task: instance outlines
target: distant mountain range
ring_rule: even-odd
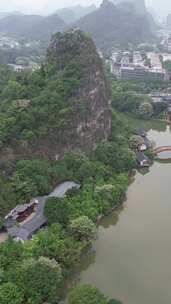
[[[51,35],[57,32],[62,32],[66,27],[66,23],[56,14],[51,15],[46,17],[44,17],[32,27],[25,33],[25,37],[30,40],[38,40],[46,42],[46,41],[49,42]]]
[[[129,44],[136,44],[147,41],[153,37],[151,28],[151,24],[148,14],[137,14],[133,11],[128,11],[120,7],[115,5],[111,2],[107,0],[104,0],[100,8],[84,17],[74,24],[74,28],[79,28],[90,34],[93,38],[97,46],[103,51],[111,49],[115,45],[125,46]]]
[[[94,5],[86,6],[85,7],[80,5],[76,5],[68,8],[64,8],[56,11],[56,12],[59,16],[66,24],[70,24],[83,17],[92,12],[96,10],[98,8]]]
[[[32,28],[41,21],[43,20],[43,17],[42,16],[34,15],[24,15],[21,14],[17,15],[10,15],[0,20],[0,32],[13,37],[17,38],[21,38]]]
[[[144,14],[146,13],[146,9],[145,0],[112,0],[113,3],[117,5],[118,4],[123,4],[123,8],[125,4],[128,3],[132,4],[134,8],[136,13],[140,14]]]
[[[57,11],[53,14],[48,16],[32,15],[24,15],[18,12],[10,13],[6,12],[0,13],[0,32],[17,38],[38,39],[42,40],[41,39],[45,40],[49,39],[52,34],[58,31],[62,31],[67,25],[75,22],[82,17],[96,10],[96,6],[94,5],[89,6],[85,7],[78,5],[69,8],[65,8]]]
[[[82,17],[96,10],[96,6],[94,5],[89,6],[85,7],[79,5],[68,8],[65,8],[57,11],[53,14],[48,16],[32,15],[25,15],[18,13],[0,13],[0,33],[2,33],[19,39],[24,38],[30,40],[41,40],[45,41],[49,40],[51,35],[56,32],[64,30],[67,26],[67,25],[75,22]]]
[[[9,13],[4,12],[0,12],[0,19],[2,19],[9,15]]]
[[[65,22],[56,14],[46,17],[41,16],[37,15],[25,15],[19,14],[21,15],[10,15],[0,20],[0,33],[13,37],[17,39],[36,40],[41,40],[45,41],[49,40],[51,35],[56,32],[61,31],[63,31],[66,26]]]
[[[18,15],[22,13],[15,11],[11,13],[7,12],[0,12],[0,19],[2,19],[10,15]]]
[[[122,0],[104,0],[100,7],[90,6],[86,7],[76,6],[67,9],[59,10],[54,14],[49,16],[29,15],[24,15],[20,14],[7,16],[0,20],[0,34],[4,33],[9,36],[19,39],[25,39],[29,41],[38,40],[47,43],[54,32],[67,30],[71,28],[78,28],[86,32],[91,35],[95,42],[97,47],[103,51],[109,51],[114,45],[125,46],[129,44],[138,44],[147,41],[153,37],[152,30],[155,25],[153,18],[145,9],[145,13],[137,13],[137,8],[135,7],[133,2],[139,3],[140,7],[144,12],[144,1],[140,0],[127,0],[123,5]],[[112,4],[113,1],[117,1],[117,5]]]

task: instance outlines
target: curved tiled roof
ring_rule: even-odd
[[[47,196],[44,196],[35,198],[33,199],[38,201],[38,203],[37,208],[36,208],[34,217],[29,221],[19,227],[17,227],[16,222],[14,222],[15,224],[11,227],[7,228],[7,231],[10,236],[14,238],[19,239],[24,241],[32,237],[33,234],[38,231],[41,227],[47,223],[47,219],[44,215],[44,209],[46,202],[49,197],[57,197],[61,198],[64,197],[67,191],[73,188],[80,188],[80,185],[75,183],[76,182],[68,181],[61,184],[54,189],[52,193]]]

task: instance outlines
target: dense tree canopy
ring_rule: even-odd
[[[130,139],[132,131],[124,119],[115,109],[119,110],[120,97],[125,104],[122,112],[134,111],[134,101],[138,109],[141,102],[135,102],[134,96],[124,96],[126,88],[115,88],[116,98],[116,105],[113,98],[112,128],[110,136],[107,140],[95,144],[92,153],[82,152],[74,146],[73,139],[77,141],[72,130],[76,117],[89,117],[89,107],[85,106],[84,100],[78,98],[77,90],[85,84],[89,85],[89,76],[90,72],[87,68],[87,59],[91,67],[95,62],[99,68],[99,73],[103,73],[103,68],[98,55],[92,57],[95,47],[88,36],[82,33],[79,37],[82,41],[80,56],[79,39],[64,39],[59,33],[60,41],[60,48],[57,54],[61,56],[54,59],[52,48],[48,53],[48,60],[39,71],[15,73],[7,67],[0,66],[0,151],[2,163],[0,161],[0,223],[2,228],[5,215],[18,204],[29,202],[31,198],[49,194],[56,185],[64,181],[72,180],[80,184],[80,189],[72,189],[67,193],[65,198],[48,198],[44,212],[49,224],[36,233],[31,240],[21,243],[17,243],[10,239],[0,245],[0,297],[4,297],[5,301],[10,303],[12,294],[16,304],[26,304],[41,304],[45,303],[56,304],[61,298],[65,281],[80,261],[82,255],[95,241],[97,231],[96,226],[97,220],[108,213],[122,203],[129,183],[129,173],[136,165],[134,152],[130,148]],[[94,287],[80,287],[71,293],[70,303],[108,304],[108,300]],[[65,145],[67,152],[56,153],[56,144],[61,148]],[[64,41],[71,52],[70,57],[63,49]],[[70,152],[70,144],[75,148]],[[104,87],[106,85],[104,76]]]
[[[5,283],[1,285],[0,286],[0,303],[3,304],[22,304],[23,302],[23,295],[21,291],[15,285],[11,283]]]
[[[148,119],[152,117],[160,117],[167,108],[167,104],[163,101],[157,103],[150,98],[147,94],[160,89],[161,91],[168,88],[168,83],[163,81],[147,81],[142,82],[134,80],[130,81],[115,80],[111,79],[112,89],[112,107],[125,114],[130,114],[139,118]]]
[[[69,304],[88,304],[86,303],[93,304],[107,304],[108,302],[104,295],[96,288],[92,287],[88,285],[82,285],[77,287],[72,291],[71,292],[69,296]]]
[[[95,239],[96,233],[96,228],[92,221],[87,217],[85,216],[83,216],[71,221],[70,228],[71,232],[75,238],[81,241],[83,240],[87,241]]]
[[[144,141],[142,137],[137,135],[132,135],[130,138],[130,147],[135,150],[144,143]]]
[[[64,226],[68,223],[69,219],[69,208],[68,201],[64,199],[56,198],[52,197],[47,200],[44,212],[48,220],[49,224],[58,223],[59,223]]]
[[[151,104],[147,102],[145,102],[141,104],[138,111],[139,111],[139,114],[141,117],[146,119],[151,117],[153,114],[153,108]]]
[[[9,277],[24,293],[26,300],[34,299],[33,300],[37,299],[37,304],[41,303],[48,300],[51,304],[56,303],[59,295],[59,290],[62,279],[62,275],[60,265],[54,260],[50,260],[49,258],[41,257],[37,260],[31,259],[24,260],[20,266],[15,269],[15,272],[9,272]]]

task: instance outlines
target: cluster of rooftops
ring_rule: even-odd
[[[49,195],[35,198],[31,200],[28,204],[18,205],[5,217],[5,221],[4,225],[6,229],[9,236],[18,241],[25,241],[31,238],[39,229],[47,224],[47,219],[44,214],[44,209],[46,202],[49,197],[54,197],[63,198],[69,189],[75,188],[79,189],[80,185],[72,181],[68,181],[61,184],[55,188],[53,192]]]
[[[53,192],[48,195],[34,198],[29,203],[17,205],[5,218],[4,226],[9,236],[18,241],[25,241],[32,238],[33,235],[41,228],[47,224],[47,219],[44,214],[44,210],[46,202],[49,197],[54,197],[63,198],[69,189],[75,188],[79,189],[80,185],[72,181],[64,182],[55,188]],[[135,134],[142,137],[144,142],[139,148],[136,154],[137,162],[140,167],[149,167],[150,163],[149,159],[143,152],[148,149],[150,145],[150,142],[147,137],[146,132],[142,129],[138,129]]]
[[[147,135],[145,131],[143,130],[145,129],[140,128],[136,130],[136,135],[140,136],[143,140],[145,142],[141,145],[139,147],[138,151],[136,152],[136,156],[137,162],[140,167],[148,167],[150,166],[150,162],[149,158],[143,153],[151,146],[150,141],[147,137]]]

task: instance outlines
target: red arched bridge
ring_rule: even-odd
[[[160,152],[171,151],[171,146],[160,146],[162,147],[158,147],[154,149],[154,153],[157,154],[162,153]]]

